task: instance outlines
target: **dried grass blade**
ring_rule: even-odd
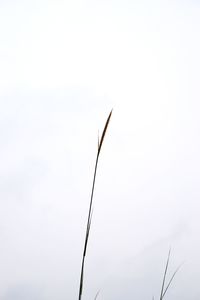
[[[95,168],[93,178],[92,188],[91,193],[89,209],[87,221],[87,224],[85,237],[83,254],[82,258],[81,269],[80,281],[79,288],[79,294],[78,299],[81,300],[82,296],[83,287],[84,273],[85,258],[86,256],[88,242],[91,225],[92,217],[92,213],[93,199],[95,183],[97,170],[98,165],[98,161],[100,152],[103,142],[106,132],[111,116],[112,112],[112,109],[107,119],[101,138],[100,143],[98,137],[98,149],[96,157]]]
[[[167,286],[164,291],[162,298],[163,299],[165,295],[173,280],[175,276],[179,270],[181,268],[182,264],[178,266],[178,267],[173,274],[168,284],[167,285]]]
[[[163,294],[166,278],[168,268],[170,256],[171,250],[170,248],[169,251],[166,264],[163,278],[161,292],[160,296],[160,300],[164,299],[163,298]]]
[[[100,142],[99,143],[98,152],[99,154],[103,143],[103,142],[107,129],[112,113],[112,109],[107,119],[106,123],[104,127],[104,129],[101,136]]]

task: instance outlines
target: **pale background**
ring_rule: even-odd
[[[181,262],[186,261],[174,281],[166,299],[200,300],[199,280],[200,276],[200,203],[200,139],[199,101],[200,59],[200,2],[192,0],[174,1],[116,0],[83,1],[73,0],[46,0],[22,1],[0,0],[0,249],[0,300],[52,300],[77,299],[81,259],[98,134],[102,130],[110,109],[115,108],[101,153],[94,203],[94,215],[86,263],[84,292],[83,299],[94,299],[96,292],[100,289],[99,299],[110,300],[151,299],[154,294],[157,300],[168,249],[172,247],[170,274]]]

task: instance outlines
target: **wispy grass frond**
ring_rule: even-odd
[[[171,278],[169,281],[169,282],[166,287],[164,292],[163,295],[162,299],[163,299],[165,295],[173,280],[175,276],[181,267],[182,265],[183,264],[179,265],[180,266],[176,269]]]
[[[167,260],[164,273],[162,284],[161,292],[160,296],[160,300],[164,299],[163,298],[163,295],[165,283],[167,273],[169,262],[171,251],[171,249],[169,249]]]
[[[112,114],[112,109],[106,121],[100,140],[98,136],[98,149],[96,157],[95,167],[94,172],[92,186],[90,201],[88,214],[86,230],[84,245],[83,256],[82,255],[81,271],[79,289],[79,294],[78,299],[81,300],[82,296],[83,288],[84,272],[85,258],[86,257],[88,241],[90,232],[92,217],[92,213],[93,199],[95,183],[97,171],[99,157],[103,143],[110,119]],[[97,298],[98,294],[98,292],[96,296],[95,300]]]
[[[179,270],[182,265],[183,264],[179,265],[179,266],[174,272],[169,281],[166,287],[165,286],[166,278],[169,265],[170,257],[171,253],[171,249],[169,249],[167,260],[164,273],[163,278],[161,292],[160,296],[160,300],[162,300],[166,294],[175,276]]]

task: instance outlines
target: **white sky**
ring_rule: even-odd
[[[199,282],[200,270],[200,223],[199,216],[200,144],[199,140],[200,126],[199,114],[200,46],[200,3],[196,1],[154,1],[104,0],[98,1],[58,0],[22,1],[0,0],[0,153],[0,299],[5,300],[52,300],[77,299],[81,259],[97,140],[98,128],[101,132],[110,109],[115,108],[101,154],[94,202],[95,208],[86,264],[84,294],[83,299],[92,299],[100,288],[99,300],[146,299],[154,294],[158,298],[164,265],[169,246],[172,245],[171,273],[182,261],[186,261],[169,292],[168,299],[199,300],[200,296]]]

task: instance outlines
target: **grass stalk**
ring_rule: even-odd
[[[160,296],[160,300],[162,300],[166,294],[175,276],[179,270],[182,265],[182,264],[178,266],[178,267],[174,272],[171,277],[168,283],[165,288],[165,286],[166,278],[169,264],[171,252],[171,248],[168,253],[167,261],[166,264],[164,273],[163,278],[161,292]]]
[[[170,257],[171,249],[169,249],[167,260],[164,273],[162,284],[161,292],[160,296],[160,300],[164,299],[163,298],[164,289],[166,278],[168,268],[169,262]]]
[[[87,222],[85,237],[84,244],[82,259],[81,266],[81,272],[80,279],[79,290],[78,299],[81,300],[82,296],[83,289],[84,275],[85,260],[87,252],[87,248],[90,231],[92,218],[93,206],[93,199],[95,184],[97,171],[99,158],[101,150],[105,136],[108,126],[112,113],[112,109],[108,117],[103,130],[100,141],[98,137],[98,147],[95,164],[94,173],[93,177],[91,193],[90,200],[88,215]]]

